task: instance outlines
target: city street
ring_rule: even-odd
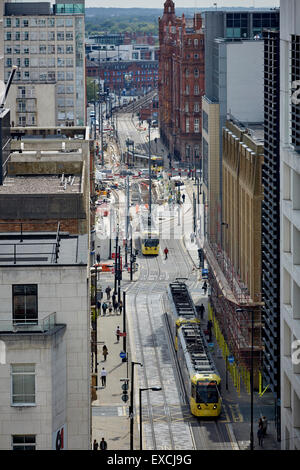
[[[139,390],[143,388],[141,409],[143,421],[143,448],[150,450],[228,449],[233,450],[249,448],[249,396],[244,390],[238,396],[231,378],[226,378],[230,387],[222,386],[223,402],[222,413],[218,420],[204,419],[199,420],[191,414],[188,401],[178,373],[177,361],[169,331],[165,313],[171,308],[166,294],[169,283],[179,278],[185,278],[195,304],[205,304],[205,313],[201,328],[205,329],[208,317],[208,295],[202,292],[201,272],[198,268],[198,249],[202,243],[203,211],[202,197],[195,213],[193,206],[193,193],[197,194],[197,188],[194,180],[184,177],[179,196],[185,195],[185,203],[179,205],[174,202],[168,203],[169,179],[164,172],[163,180],[154,182],[153,211],[159,224],[160,240],[159,256],[147,257],[142,254],[139,234],[133,231],[133,249],[137,250],[137,269],[130,282],[130,274],[123,268],[121,289],[126,295],[127,338],[129,353],[127,368],[127,375],[130,383],[130,369],[132,361],[143,364],[143,368],[137,364],[134,368],[135,379],[134,386],[135,419],[136,433],[140,432],[140,403]],[[128,177],[130,184],[130,203],[128,208],[131,227],[138,227],[139,212],[147,207],[141,187],[145,186],[147,191],[147,181],[137,176],[136,169],[132,168],[134,175]],[[136,147],[146,150],[148,144],[143,133],[137,129],[137,122],[133,120],[131,114],[121,114],[118,119],[118,133],[122,150],[126,149],[126,139],[130,138],[135,141]],[[125,236],[126,195],[124,189],[112,190],[113,195],[111,205],[118,214],[119,240],[121,248],[121,257],[125,260],[125,252],[123,240]],[[121,400],[121,382],[119,382],[120,398],[114,387],[125,374],[124,363],[118,379],[116,366],[111,369],[113,376],[113,402],[117,410],[118,418],[128,416],[129,401],[124,404]],[[120,176],[120,168],[127,168],[118,159],[115,143],[111,142],[110,150],[105,155],[106,164],[115,171],[114,183],[118,183],[118,187],[125,188],[125,179]],[[266,397],[256,404],[254,429],[259,418],[263,412],[269,416],[271,428],[272,408]],[[214,339],[213,358],[224,379],[226,374],[222,353]],[[104,404],[110,401],[108,388],[102,392],[101,387],[97,393],[97,402],[93,404],[93,416],[97,416],[97,407],[101,406],[101,396],[105,394]],[[114,274],[102,273],[101,278],[102,291],[114,282]],[[103,317],[99,317],[98,321],[100,332],[102,323],[107,322]],[[191,237],[195,222],[197,227],[196,237]],[[163,252],[166,246],[169,251],[167,260]],[[128,448],[129,442],[124,439],[124,448]],[[276,448],[276,444],[272,441],[269,448]],[[164,202],[158,204],[158,194]],[[152,391],[153,386],[161,390]],[[158,138],[158,131],[152,130]],[[102,425],[98,419],[97,428]],[[122,323],[122,318],[114,320]],[[115,237],[116,226],[112,232]],[[115,247],[115,239],[111,244]],[[134,205],[131,198],[135,199]]]

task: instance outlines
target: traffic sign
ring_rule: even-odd
[[[228,358],[227,358],[229,363],[232,364],[233,364],[235,360],[234,357],[235,356],[228,356]]]
[[[122,359],[126,358],[126,353],[123,351],[121,351],[120,354],[120,358]]]

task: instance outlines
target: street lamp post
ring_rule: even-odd
[[[126,293],[127,292],[123,291],[123,351],[126,353],[128,352],[126,350]],[[122,359],[122,362],[126,362],[127,360],[127,354],[126,355],[126,357]]]
[[[152,204],[152,190],[151,167],[151,148],[150,135],[151,125],[151,121],[152,120],[148,119],[148,134],[149,138],[148,147],[148,162],[149,182],[149,216],[148,221],[150,221],[150,224],[148,224],[151,228],[151,224]]]
[[[143,364],[139,362],[132,361],[131,364],[131,389],[130,404],[129,408],[130,428],[130,450],[133,450],[133,444],[134,426],[134,418],[133,407],[134,387],[134,366],[137,365],[143,366]]]
[[[140,424],[140,450],[142,450],[142,392],[148,390],[156,391],[160,391],[161,389],[161,387],[149,387],[145,388],[139,388],[139,406]]]
[[[254,441],[253,424],[254,418],[253,420],[254,390],[254,309],[252,309],[251,312],[251,347],[250,370],[250,424],[250,450],[254,450]],[[239,308],[235,310],[240,313],[243,312],[249,313],[249,310],[245,310]]]

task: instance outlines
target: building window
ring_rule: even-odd
[[[64,39],[64,32],[57,32],[57,40],[59,41],[63,41]]]
[[[189,144],[187,144],[185,150],[185,155],[187,160],[189,160],[191,155],[191,148]]]
[[[208,142],[203,137],[202,142],[202,161],[203,161],[202,165],[202,169],[203,181],[207,188],[209,183],[208,178],[208,161],[209,151]]]
[[[27,19],[23,19],[22,23],[23,27],[28,27],[29,25],[29,21]]]
[[[204,130],[208,133],[208,115],[203,109],[202,118],[202,125]]]
[[[200,108],[199,106],[199,102],[195,102],[194,105],[194,112],[199,112]]]
[[[194,131],[195,133],[199,133],[199,120],[200,119],[196,118],[194,120]]]
[[[12,405],[22,406],[23,405],[27,406],[31,405],[35,405],[35,364],[11,364],[11,394],[12,392],[11,401]]]
[[[200,86],[196,85],[194,87],[194,94],[195,96],[199,95],[199,87]]]
[[[199,69],[194,69],[194,77],[197,78],[199,77]]]
[[[6,18],[5,22],[5,26],[7,27],[11,27],[11,19],[10,18]]]
[[[33,285],[13,285],[13,321],[16,323],[37,323],[38,319],[37,291],[37,285],[31,284]]]
[[[36,448],[36,436],[34,435],[13,435],[12,438],[12,450],[35,450]]]
[[[185,88],[185,95],[189,95],[189,85],[187,84]]]
[[[189,120],[187,117],[185,124],[186,129],[186,133],[189,133]]]
[[[187,102],[185,102],[185,112],[187,112],[188,114],[189,110],[189,103]]]
[[[194,47],[198,47],[198,39],[194,39]]]

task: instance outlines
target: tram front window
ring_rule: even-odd
[[[218,393],[217,386],[215,385],[202,385],[202,384],[197,386],[197,403],[217,403],[219,398]]]
[[[159,243],[159,240],[155,239],[148,239],[144,240],[144,246],[147,247],[157,247]]]

